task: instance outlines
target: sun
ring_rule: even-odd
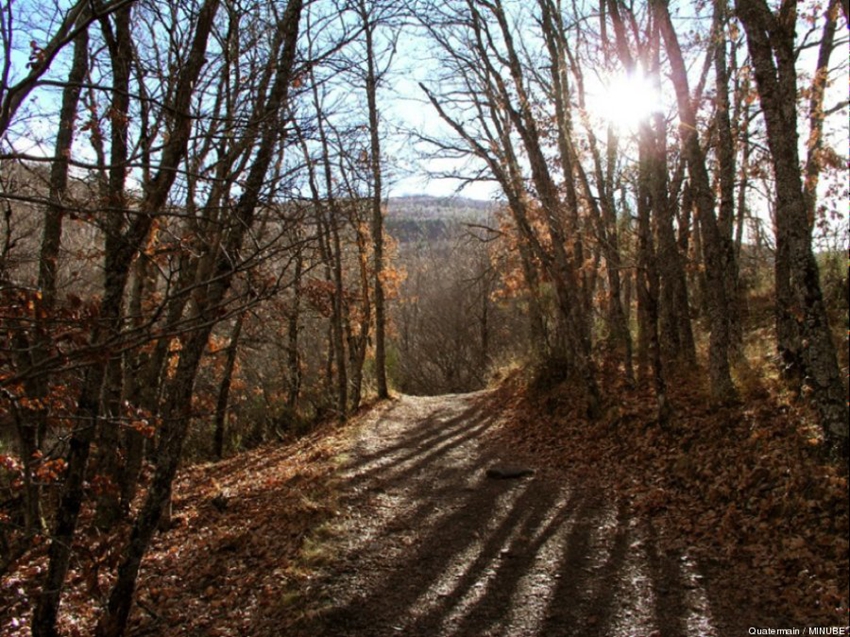
[[[660,110],[663,105],[660,93],[648,77],[639,73],[621,73],[599,81],[599,86],[588,92],[588,110],[591,115],[609,123],[622,132],[636,132],[641,122]]]

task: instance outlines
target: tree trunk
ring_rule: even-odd
[[[288,389],[286,403],[288,410],[294,415],[297,409],[301,383],[301,371],[299,349],[299,323],[301,303],[303,262],[301,246],[298,246],[295,258],[295,270],[292,291],[293,296],[287,317],[287,353]]]
[[[191,128],[190,104],[192,88],[205,61],[204,54],[219,0],[206,0],[199,14],[193,43],[176,84],[172,109],[174,120],[173,133],[163,148],[161,168],[147,187],[139,212],[133,221],[117,254],[111,256],[111,267],[106,269],[106,279],[99,314],[103,322],[93,330],[91,341],[96,346],[101,346],[120,335],[121,323],[120,311],[129,268],[133,258],[147,235],[154,217],[163,207],[177,174],[177,169],[187,147]],[[60,598],[71,557],[72,546],[84,492],[83,487],[90,450],[100,409],[101,391],[106,372],[106,363],[96,363],[87,370],[78,402],[78,424],[70,436],[66,475],[52,540],[48,551],[49,562],[33,617],[33,637],[54,637]]]
[[[540,275],[534,264],[525,240],[519,239],[518,247],[525,284],[528,295],[528,312],[530,341],[535,362],[540,362],[547,350],[548,344],[548,335],[540,299]]]
[[[662,349],[669,358],[692,365],[696,363],[696,349],[691,321],[686,275],[682,257],[675,235],[673,223],[674,218],[673,201],[668,195],[667,164],[667,126],[665,116],[657,113],[654,118],[655,128],[653,132],[653,187],[654,227],[658,242],[657,255],[659,286],[658,309],[660,330],[662,337]]]
[[[735,143],[732,132],[730,99],[729,94],[729,71],[727,67],[726,40],[726,27],[728,23],[728,0],[715,0],[714,15],[714,60],[716,94],[714,119],[717,132],[716,152],[718,165],[719,205],[717,222],[721,241],[721,259],[725,268],[724,275],[727,303],[727,316],[730,352],[737,357],[743,356],[743,335],[740,317],[740,308],[739,304],[740,292],[739,272],[733,240],[733,234],[735,215],[735,184],[737,169],[735,158]]]
[[[364,30],[367,72],[366,77],[366,92],[369,120],[370,148],[369,162],[372,180],[372,187],[370,199],[372,224],[371,225],[374,260],[375,349],[375,368],[378,396],[381,400],[389,397],[386,369],[386,303],[383,277],[385,265],[384,259],[383,201],[380,124],[377,103],[377,76],[373,33],[376,25],[371,19],[365,2],[361,0],[358,5]]]
[[[621,275],[622,264],[615,196],[614,171],[618,146],[618,139],[611,123],[607,129],[606,158],[604,167],[592,128],[588,123],[587,130],[594,159],[597,189],[600,194],[599,213],[599,231],[603,255],[605,259],[608,288],[607,310],[609,338],[610,346],[623,349],[624,369],[628,380],[634,383],[634,377],[631,334],[623,305]],[[595,202],[590,195],[589,185],[586,190],[588,199]]]
[[[210,325],[199,332],[195,332],[181,351],[180,362],[166,402],[164,423],[157,451],[157,467],[144,504],[134,523],[129,542],[118,570],[117,579],[110,594],[107,609],[98,622],[96,636],[101,637],[118,637],[123,634],[131,607],[138,570],[151,538],[159,523],[162,512],[171,495],[171,485],[181,457],[183,443],[190,419],[194,380],[211,328]]]
[[[576,81],[579,106],[593,161],[594,173],[598,198],[593,195],[589,179],[580,161],[576,161],[576,169],[583,187],[585,201],[590,208],[597,227],[599,251],[604,259],[608,286],[607,303],[608,347],[614,350],[623,350],[624,368],[628,381],[635,382],[632,358],[632,340],[621,298],[621,260],[615,196],[615,171],[619,142],[613,123],[608,123],[604,161],[594,127],[586,116],[587,110],[584,76],[580,66],[571,57]]]
[[[795,40],[796,2],[784,0],[778,16],[773,14],[764,0],[740,1],[736,2],[737,14],[745,29],[761,104],[767,128],[768,140],[777,189],[776,230],[777,250],[775,272],[776,276],[777,332],[780,350],[794,365],[799,362],[804,377],[808,378],[826,438],[831,447],[844,456],[848,455],[848,421],[847,388],[840,372],[821,290],[818,267],[811,245],[811,225],[808,218],[809,207],[799,164],[796,103],[797,86]],[[800,340],[782,341],[798,333]]]
[[[29,364],[36,369],[49,357],[52,344],[50,326],[56,303],[58,263],[61,244],[63,219],[66,212],[66,199],[68,195],[69,159],[74,133],[74,121],[77,115],[81,84],[88,70],[88,32],[84,28],[75,39],[72,66],[62,94],[58,129],[49,179],[49,202],[45,209],[44,226],[39,261],[38,287],[41,297],[36,299],[34,317],[35,337]],[[47,374],[38,373],[30,380],[26,381],[26,390],[35,407],[26,418],[17,418],[24,478],[24,514],[25,536],[42,531],[45,527],[41,506],[41,490],[34,478],[33,463],[46,435],[48,413],[44,403],[50,391]],[[87,18],[85,10],[80,17],[80,23]]]
[[[56,626],[60,599],[71,556],[71,547],[84,494],[84,481],[88,458],[95,431],[94,415],[98,412],[97,395],[92,405],[90,395],[83,394],[78,404],[78,415],[85,418],[75,429],[70,441],[64,485],[55,520],[52,540],[48,551],[49,563],[32,621],[32,637],[58,637]],[[99,386],[98,381],[102,380],[102,365],[88,369],[84,382],[89,386]]]
[[[225,433],[230,390],[238,351],[239,341],[246,312],[242,311],[238,316],[234,325],[227,350],[222,380],[220,385],[217,399],[214,423],[214,443],[213,448],[214,454],[219,460],[223,458],[224,452]]]
[[[667,206],[666,193],[666,162],[664,156],[658,154],[658,140],[654,138],[657,132],[652,130],[648,120],[641,124],[638,196],[638,267],[643,276],[639,277],[638,300],[643,313],[642,339],[649,361],[652,384],[655,392],[658,422],[665,426],[669,420],[670,409],[666,388],[666,383],[659,336],[659,292],[660,282],[657,253],[654,244],[651,215],[656,218],[664,216],[663,208]]]
[[[364,228],[360,226],[359,221],[355,215],[353,222],[358,252],[358,261],[360,281],[360,303],[356,326],[349,318],[349,354],[352,377],[350,402],[353,410],[359,408],[362,398],[363,369],[366,358],[372,320],[372,304],[370,298],[370,285],[368,251],[368,238]]]
[[[159,386],[161,363],[157,369],[157,373],[150,376],[150,380],[145,380],[149,374],[148,369],[160,343],[154,344],[154,354],[144,350],[140,352],[128,352],[125,357],[125,364],[128,370],[123,390],[123,401],[136,411],[139,416],[147,416],[149,426],[154,413],[153,400],[149,400],[146,408],[142,396],[147,392],[156,393],[155,388]],[[125,427],[124,436],[125,459],[119,485],[121,513],[124,518],[128,513],[136,492],[137,482],[142,468],[147,440],[147,433],[135,426]],[[145,255],[140,255],[133,268],[133,279],[128,306],[129,319],[134,329],[140,329],[143,324],[143,303],[147,295],[155,289],[155,272],[151,262]]]
[[[732,265],[726,261],[731,251],[723,246],[727,242],[720,229],[715,212],[715,203],[706,165],[705,156],[699,141],[696,116],[691,99],[686,68],[665,0],[655,0],[654,5],[671,66],[671,76],[676,94],[680,120],[679,130],[683,153],[687,159],[689,173],[703,241],[703,253],[706,264],[709,301],[708,309],[710,326],[709,371],[712,398],[715,403],[726,403],[736,398],[736,392],[730,373],[728,354],[730,345],[729,324],[729,302],[727,294],[727,273]]]
[[[338,418],[344,419],[348,409],[348,378],[345,351],[344,324],[346,311],[344,298],[345,290],[342,271],[342,251],[339,230],[343,215],[335,191],[335,182],[331,166],[332,158],[326,128],[326,116],[323,112],[318,83],[312,77],[313,98],[317,116],[317,129],[322,155],[324,190],[324,202],[320,194],[311,168],[310,183],[313,200],[322,234],[319,238],[320,248],[328,273],[328,278],[334,289],[332,297],[331,330],[333,361],[336,367],[336,409]],[[308,162],[312,161],[302,137],[302,146]]]
[[[835,37],[837,29],[838,0],[831,0],[824,15],[824,23],[818,55],[817,65],[811,87],[809,105],[809,131],[804,179],[804,187],[807,204],[807,212],[809,223],[814,224],[816,216],[817,190],[821,167],[821,152],[823,148],[824,98],[828,79],[830,58],[835,46]]]
[[[348,377],[345,353],[344,324],[346,311],[344,298],[345,290],[342,274],[342,252],[338,224],[339,220],[335,210],[336,206],[332,206],[328,226],[330,234],[329,241],[329,256],[331,260],[332,281],[334,286],[332,322],[336,368],[337,394],[337,414],[339,419],[344,419],[348,411]]]
[[[120,271],[124,268],[122,250],[124,249],[126,217],[125,187],[127,174],[130,95],[130,73],[133,51],[131,29],[132,4],[128,4],[100,23],[109,54],[113,81],[110,109],[111,138],[109,168],[102,167],[108,174],[105,231],[105,263],[107,274],[114,269]],[[98,436],[97,476],[102,479],[101,488],[97,496],[96,526],[102,530],[109,530],[121,517],[120,497],[121,461],[123,454],[119,429],[123,375],[121,354],[114,354],[108,362],[103,395],[105,418],[101,420]],[[122,304],[116,310],[123,314]]]

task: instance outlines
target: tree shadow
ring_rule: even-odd
[[[631,522],[625,512],[594,492],[558,482],[557,478],[542,472],[521,480],[491,480],[484,473],[489,464],[508,459],[510,451],[482,442],[482,435],[499,421],[485,401],[467,400],[463,408],[446,408],[438,401],[411,429],[402,424],[407,415],[403,405],[384,412],[372,426],[388,435],[385,443],[363,451],[347,468],[348,492],[342,503],[357,518],[335,563],[330,565],[322,582],[325,605],[301,635],[366,636],[604,635],[653,634],[669,637],[691,634],[694,627],[712,635],[711,616],[704,593],[701,605],[692,603],[697,580],[684,572],[681,556],[664,554],[658,547],[654,533]]]

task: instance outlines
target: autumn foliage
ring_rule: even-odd
[[[77,633],[121,637],[128,627],[160,634],[175,621],[178,584],[195,632],[243,632],[248,619],[272,630],[283,611],[275,603],[218,619],[246,584],[275,599],[315,514],[331,509],[328,435],[292,441],[329,422],[343,422],[377,394],[470,392],[506,375],[502,368],[537,371],[513,375],[498,394],[513,423],[502,436],[574,479],[601,486],[670,541],[726,566],[759,602],[777,604],[788,620],[824,623],[847,620],[847,398],[846,157],[845,95],[847,2],[741,0],[692,3],[691,14],[675,3],[564,3],[553,0],[354,0],[347,2],[189,0],[169,4],[78,0],[65,3],[6,3],[0,10],[0,532],[1,631],[45,637]],[[423,170],[457,185],[496,185],[500,194],[469,217],[411,219],[388,195],[413,151],[429,158]],[[593,106],[621,76],[664,99],[626,125]],[[434,122],[390,126],[389,87],[401,78]],[[389,236],[395,230],[428,221],[413,238]],[[235,547],[248,544],[242,565],[224,565]],[[229,572],[223,584],[208,580],[217,569]]]

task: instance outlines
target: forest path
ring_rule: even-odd
[[[309,610],[295,632],[316,637],[563,636],[644,636],[715,635],[700,575],[686,557],[658,553],[650,533],[599,494],[564,483],[541,467],[530,477],[504,480],[489,479],[484,472],[491,465],[523,463],[484,434],[500,424],[487,392],[433,397],[402,397],[365,415],[342,470],[338,515],[316,548],[325,557],[302,600]]]

